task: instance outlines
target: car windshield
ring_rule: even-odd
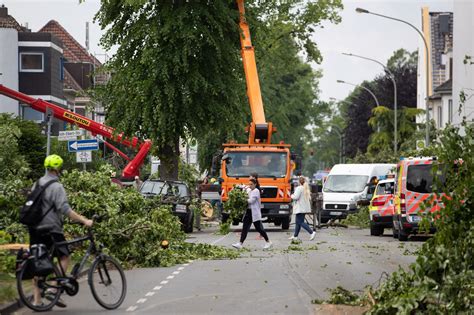
[[[353,193],[362,192],[366,186],[368,180],[368,176],[362,175],[329,175],[329,176],[323,188],[323,192],[340,192]]]
[[[140,190],[141,194],[154,194],[156,195],[160,194],[164,195],[168,193],[168,185],[164,183],[166,182],[156,181],[145,181],[142,186]]]
[[[433,193],[433,171],[432,164],[420,164],[418,165],[412,165],[408,166],[406,185],[407,190],[420,193]],[[438,182],[435,183],[441,187],[445,184],[445,178],[444,173],[440,167],[439,167],[436,175]],[[440,190],[437,191],[440,192]]]
[[[175,194],[178,193],[180,197],[188,197],[189,195],[188,189],[187,189],[186,185],[177,183],[171,183],[173,189],[178,189],[176,190],[178,191],[174,190]]]
[[[394,182],[388,182],[384,183],[379,183],[376,190],[376,195],[382,195],[393,194],[394,190]]]
[[[265,177],[270,177],[283,178],[286,176],[287,166],[287,153],[283,152],[228,152],[226,160],[226,172],[228,177],[247,177],[252,173],[257,173],[260,178]]]

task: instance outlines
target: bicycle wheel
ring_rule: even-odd
[[[30,259],[23,262],[20,268],[17,272],[17,289],[21,302],[29,308],[38,312],[51,310],[50,309],[55,305],[59,299],[61,294],[61,289],[57,287],[57,279],[61,277],[59,270],[55,267],[54,272],[46,276],[36,277],[38,276],[32,277],[33,265],[33,261]],[[34,284],[35,282],[38,288],[36,293],[37,297],[37,301],[34,300],[35,291]]]
[[[109,256],[105,255],[100,255],[95,259],[89,272],[88,279],[92,294],[95,300],[103,307],[110,310],[118,308],[122,303],[126,294],[126,280],[124,272],[120,264],[116,260]]]

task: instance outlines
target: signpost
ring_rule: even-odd
[[[99,148],[98,142],[97,139],[90,139],[86,140],[78,140],[68,141],[68,151],[70,152],[87,151],[98,150]]]
[[[76,159],[77,163],[87,163],[92,162],[92,151],[79,151],[77,152],[76,153]]]
[[[85,133],[84,132],[83,130],[72,130],[70,131],[59,131],[58,141],[62,141],[77,140],[78,135],[79,136],[81,136]]]

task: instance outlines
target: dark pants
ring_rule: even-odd
[[[296,215],[296,221],[295,226],[294,237],[297,237],[300,231],[301,227],[302,227],[311,234],[313,233],[313,231],[308,224],[304,221],[305,217],[305,214],[303,213],[299,213],[297,214]]]
[[[243,226],[240,241],[242,243],[244,242],[250,229],[252,222],[252,214],[250,209],[247,209],[243,219]],[[262,222],[260,220],[258,221],[253,222],[255,228],[260,234],[268,243],[269,240],[267,234],[264,229],[263,226]]]

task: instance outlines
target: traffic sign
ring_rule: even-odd
[[[58,141],[64,141],[73,140],[77,140],[77,137],[83,135],[83,130],[72,130],[70,131],[59,131]]]
[[[92,161],[92,151],[79,151],[81,152],[76,152],[76,159],[77,163],[87,163]]]
[[[98,150],[99,146],[98,145],[97,139],[90,139],[86,140],[82,140],[68,141],[68,151],[71,152],[85,151]]]

